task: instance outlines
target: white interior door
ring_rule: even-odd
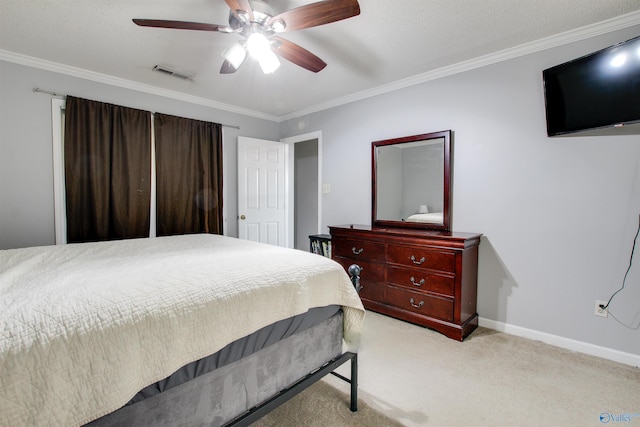
[[[238,137],[238,238],[280,246],[287,246],[287,208],[286,203],[287,145],[281,142],[242,137]]]

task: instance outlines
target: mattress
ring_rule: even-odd
[[[314,307],[341,306],[344,318],[344,338],[347,348],[357,346],[364,308],[343,268],[328,258],[304,252],[215,235],[205,234],[28,248],[0,251],[0,425],[81,425],[122,407],[144,388],[164,379],[183,366],[217,352],[229,344],[268,325],[306,312]]]

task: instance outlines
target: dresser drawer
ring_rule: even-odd
[[[453,300],[446,298],[441,298],[391,286],[388,286],[385,290],[385,302],[396,307],[419,314],[440,319],[446,321],[453,321]]]
[[[360,260],[356,260],[352,258],[347,258],[335,256],[334,260],[342,265],[347,273],[349,267],[353,264],[357,264],[361,269],[360,276],[362,280],[372,281],[383,282],[384,280],[385,265],[380,263],[374,263],[366,261]]]
[[[365,279],[361,279],[360,283],[361,285],[361,289],[358,295],[363,299],[373,301],[382,301],[384,297],[384,293],[386,286],[382,283],[370,280]]]
[[[335,256],[345,257],[353,259],[362,259],[372,261],[384,261],[385,257],[385,245],[381,243],[377,243],[368,241],[364,241],[347,239],[339,239],[334,242],[332,250]]]
[[[395,245],[389,245],[387,249],[387,262],[407,266],[437,270],[447,272],[455,272],[455,253],[447,251],[433,249],[429,249],[422,247]]]
[[[441,274],[422,269],[414,268],[392,267],[388,267],[387,276],[387,282],[414,290],[419,292],[424,291],[437,293],[453,297],[454,295],[455,275],[448,273]]]

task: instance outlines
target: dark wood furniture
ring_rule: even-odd
[[[329,226],[332,239],[333,258],[346,269],[354,263],[361,267],[360,280],[362,301],[367,309],[430,328],[440,332],[450,338],[462,341],[467,336],[478,326],[478,315],[476,311],[477,288],[478,252],[481,234],[386,227],[375,227],[360,225]]]
[[[372,225],[380,227],[391,227],[447,231],[451,230],[452,210],[452,169],[453,132],[448,130],[372,142]],[[430,212],[440,213],[439,219],[434,218],[415,220],[410,218],[411,214],[418,213],[420,205]]]

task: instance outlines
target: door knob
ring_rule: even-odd
[[[245,215],[241,215],[240,218],[241,220],[245,220],[246,218],[246,216]]]

